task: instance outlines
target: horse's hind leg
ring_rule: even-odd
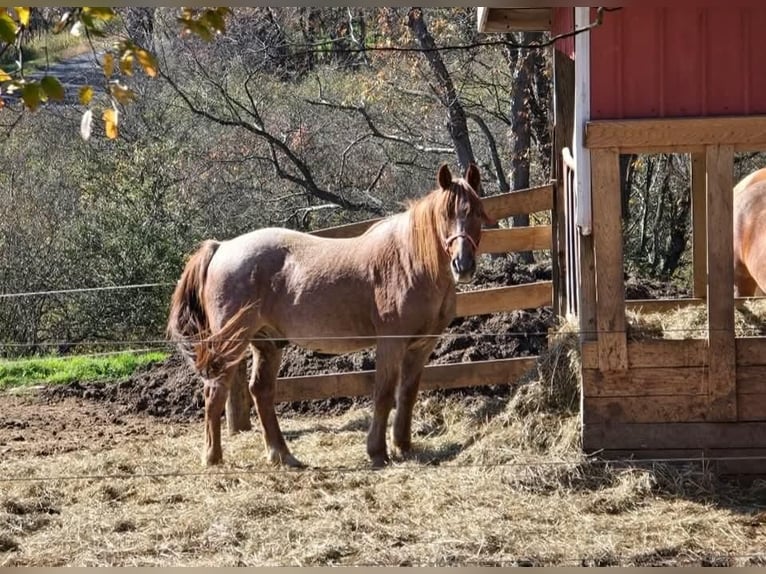
[[[397,390],[396,407],[393,429],[393,437],[394,445],[402,455],[407,455],[411,449],[411,426],[413,410],[417,395],[424,366],[437,341],[435,338],[424,340],[408,350],[404,358],[401,380]]]
[[[282,351],[270,342],[250,346],[253,352],[253,363],[251,379],[249,387],[256,406],[258,416],[262,426],[267,454],[267,459],[274,464],[281,464],[293,467],[301,467],[305,466],[290,453],[279,425],[274,407],[276,382],[281,360]]]
[[[250,417],[251,398],[248,388],[246,362],[244,358],[235,369],[232,377],[225,409],[228,434],[233,435],[239,432],[251,430],[252,427]]]
[[[221,434],[221,419],[226,402],[233,372],[229,370],[215,379],[208,379],[204,380],[205,420],[205,447],[203,453],[203,462],[209,466],[220,463],[222,459]]]

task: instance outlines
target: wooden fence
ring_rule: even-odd
[[[421,383],[421,389],[447,389],[512,383],[536,364],[536,357],[525,357],[426,366]],[[531,283],[459,293],[457,297],[457,316],[461,317],[551,306],[553,298],[553,286],[551,280]],[[373,388],[374,370],[279,378],[277,388],[277,401],[283,402],[369,395]],[[490,229],[483,231],[480,253],[505,253],[551,249],[552,233],[550,224],[529,227]],[[513,216],[552,210],[554,185],[547,185],[483,198],[485,209],[490,216],[499,220]],[[362,233],[378,219],[374,219],[316,231],[316,235],[327,237],[353,237]]]

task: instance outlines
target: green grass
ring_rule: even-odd
[[[39,384],[63,384],[77,381],[114,380],[129,376],[139,367],[164,360],[169,354],[162,352],[154,352],[134,353],[126,353],[100,356],[48,357],[0,361],[0,390]]]
[[[90,49],[89,45],[85,39],[65,33],[37,36],[30,40],[23,42],[22,46],[23,58],[25,70],[33,70],[44,69],[48,63],[52,64],[56,62],[79,54]],[[10,48],[0,60],[0,68],[7,72],[16,71],[15,61],[18,56],[15,49]]]

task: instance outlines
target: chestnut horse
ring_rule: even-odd
[[[389,414],[395,404],[393,443],[404,455],[410,450],[412,412],[423,368],[441,333],[456,315],[456,282],[470,282],[474,273],[482,223],[491,223],[479,198],[480,172],[472,163],[463,177],[455,180],[445,164],[437,173],[438,189],[411,204],[406,211],[380,220],[360,236],[351,238],[325,238],[281,228],[260,229],[223,242],[208,240],[190,257],[173,295],[167,331],[204,380],[205,414],[205,447],[202,458],[209,465],[221,462],[221,417],[233,378],[249,347],[254,358],[249,387],[262,426],[267,459],[276,464],[304,466],[290,453],[278,423],[274,407],[276,382],[283,348],[289,342],[321,353],[340,354],[377,346],[373,416],[367,438],[367,452],[375,468],[389,463],[385,432]]]
[[[742,179],[734,188],[734,295],[739,298],[766,294],[766,168],[761,168]]]

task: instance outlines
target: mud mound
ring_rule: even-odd
[[[117,382],[76,382],[66,385],[47,387],[41,391],[41,396],[49,402],[70,397],[78,397],[111,404],[117,413],[146,413],[154,416],[180,420],[202,417],[204,402],[202,386],[189,365],[179,355],[173,354],[166,361],[141,368],[130,377]]]
[[[47,388],[41,392],[45,400],[52,401],[68,397],[79,397],[109,404],[116,413],[143,413],[176,420],[202,418],[204,402],[201,381],[179,355],[174,354],[164,362],[145,367],[132,376],[117,383],[89,382]],[[538,355],[547,347],[547,331],[555,319],[549,307],[532,311],[520,311],[456,319],[447,329],[431,356],[430,364],[442,364]],[[285,349],[279,376],[284,377],[375,369],[375,349],[337,356],[328,356],[291,346]],[[525,265],[510,257],[486,260],[481,266],[475,281],[467,289],[488,288],[550,279],[550,266],[545,264]],[[308,404],[296,403],[281,405],[280,409],[301,413],[334,412],[346,409],[357,401],[349,399],[332,399]]]

